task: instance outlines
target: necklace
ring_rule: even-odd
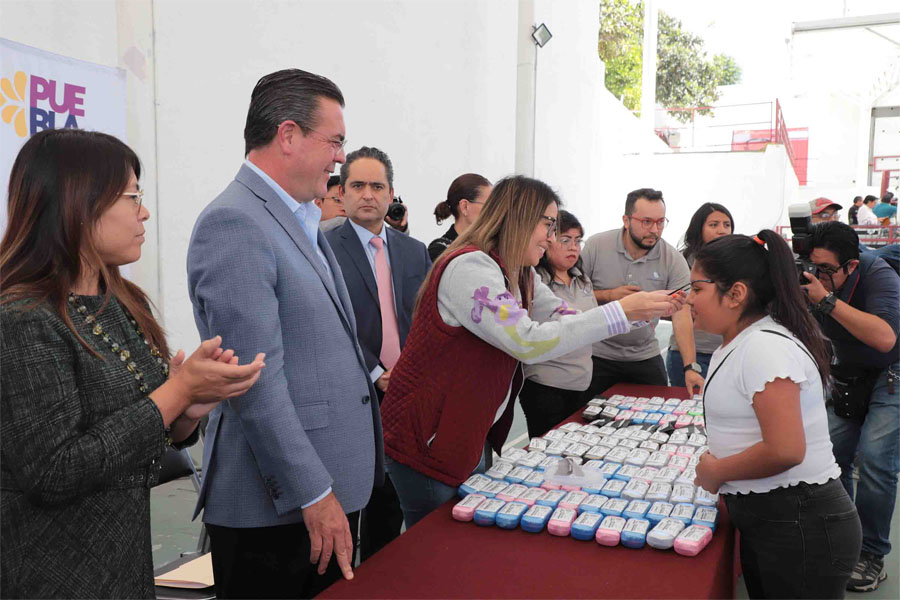
[[[114,354],[118,356],[121,362],[125,364],[126,369],[132,374],[142,393],[150,392],[143,373],[131,358],[131,352],[108,335],[97,320],[95,315],[89,314],[87,308],[74,293],[69,293],[68,302],[73,305],[78,313],[83,316],[86,323],[92,326],[92,334],[107,344]],[[126,313],[132,325],[143,341],[149,348],[151,354],[161,368],[163,375],[168,377],[169,371],[169,364],[162,356],[159,350],[155,345],[151,345],[136,321]]]

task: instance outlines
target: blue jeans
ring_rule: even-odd
[[[868,412],[862,419],[847,419],[835,416],[832,406],[828,408],[829,429],[835,458],[842,471],[841,480],[850,497],[854,498],[854,484],[851,476],[854,464],[854,456],[858,458],[859,479],[856,491],[855,502],[861,522],[863,537],[862,550],[879,556],[890,554],[891,546],[889,539],[892,514],[895,505],[900,464],[900,384],[896,381],[893,395],[889,392],[887,368],[879,376],[871,396]],[[895,364],[890,368],[896,373],[900,364]]]
[[[457,487],[447,485],[428,476],[406,465],[385,457],[385,467],[397,492],[407,530],[438,507],[457,495]],[[485,456],[483,452],[480,462],[472,473],[484,473],[485,467]]]
[[[674,350],[670,348],[667,353],[666,360],[666,367],[670,386],[675,387],[685,387],[685,382],[682,355],[679,350]],[[696,353],[696,362],[701,365],[702,370],[701,375],[705,379],[707,375],[712,354]]]

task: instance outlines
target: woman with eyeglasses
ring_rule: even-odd
[[[171,360],[163,330],[153,316],[145,292],[121,276],[119,267],[139,260],[148,215],[138,184],[141,163],[131,149],[114,137],[100,133],[59,128],[31,136],[17,156],[10,175],[7,229],[0,245],[0,369],[2,420],[0,475],[3,552],[0,556],[0,596],[12,598],[151,598],[155,596],[150,538],[150,487],[157,482],[166,446],[183,447],[197,440],[197,423],[223,399],[240,396],[255,383],[264,365],[260,354],[251,364],[240,366],[232,351],[220,348],[221,338],[207,339],[189,359],[181,350]]]
[[[698,328],[723,336],[723,344],[713,354],[703,396],[709,450],[698,458],[695,483],[710,492],[722,494],[732,521],[741,534],[741,563],[750,598],[841,598],[861,551],[861,532],[858,512],[839,479],[841,471],[834,459],[823,392],[830,373],[826,343],[801,291],[791,249],[776,231],[762,230],[754,237],[732,235],[713,240],[699,249],[691,273],[691,291],[687,301]]]
[[[526,418],[529,437],[540,436],[585,405],[588,399],[585,393],[591,382],[592,371],[591,346],[584,346],[558,358],[524,366],[525,381],[519,395],[520,403]],[[539,261],[536,272],[542,283],[571,308],[583,312],[597,307],[591,282],[582,271],[580,254],[583,243],[584,230],[577,218],[566,210],[559,210],[558,217],[559,234]]]
[[[470,227],[478,215],[492,188],[490,181],[480,175],[472,173],[467,173],[456,178],[451,184],[448,190],[446,199],[438,203],[434,211],[435,218],[438,225],[452,216],[455,222],[444,235],[432,241],[427,248],[433,264],[448,246]]]
[[[683,304],[682,296],[640,292],[596,310],[578,314],[534,276],[534,268],[556,239],[559,198],[544,182],[520,176],[505,178],[495,185],[477,220],[438,258],[420,290],[409,336],[391,377],[391,384],[381,405],[387,468],[398,494],[408,528],[454,495],[458,487],[480,463],[486,440],[499,453],[512,423],[513,405],[523,382],[521,365],[555,359],[598,340],[630,330],[634,323],[674,312]]]
[[[729,210],[721,204],[707,202],[700,206],[692,217],[685,234],[682,254],[690,267],[694,262],[697,253],[706,244],[713,240],[734,233],[734,220]],[[700,376],[706,378],[712,353],[721,345],[722,336],[699,330],[694,323],[695,362],[701,367]],[[685,387],[685,376],[683,359],[674,334],[670,338],[669,347],[666,358],[666,366],[670,387]]]

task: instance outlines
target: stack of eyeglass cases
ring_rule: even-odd
[[[570,422],[530,440],[527,450],[516,448],[506,451],[484,475],[474,474],[458,488],[462,500],[452,509],[453,518],[481,525],[539,533],[545,530],[555,536],[570,536],[578,540],[594,540],[601,545],[634,548],[652,547],[694,557],[711,541],[718,517],[718,496],[694,485],[696,463],[707,449],[702,404],[696,397],[689,400],[616,396],[592,399],[581,415],[587,424]]]

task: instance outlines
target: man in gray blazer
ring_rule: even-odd
[[[344,156],[343,94],[326,78],[294,69],[275,72],[260,79],[253,91],[244,132],[246,159],[230,185],[202,212],[195,225],[188,253],[189,290],[198,331],[205,340],[213,330],[242,357],[265,351],[267,368],[255,387],[237,403],[223,402],[210,416],[204,451],[204,475],[198,505],[210,535],[217,597],[222,598],[313,597],[342,574],[350,579],[357,512],[367,503],[373,487],[383,481],[383,449],[379,406],[357,338],[354,314],[339,265],[318,226],[321,211],[311,200],[324,196],[329,175]],[[341,377],[330,377],[336,364],[341,367]]]
[[[365,146],[349,154],[341,168],[340,185],[348,220],[344,224],[327,232],[326,236],[340,265],[350,296],[358,328],[358,338],[368,368],[381,400],[387,387],[392,369],[409,333],[416,296],[431,264],[425,244],[385,225],[385,217],[393,198],[393,165],[387,154],[377,148]],[[360,524],[360,557],[365,560],[399,535],[403,520],[399,499],[387,475],[384,485],[375,487],[369,503],[362,512]],[[379,251],[383,259],[382,265],[386,272],[385,281],[379,281]],[[394,334],[395,354],[386,346]]]

